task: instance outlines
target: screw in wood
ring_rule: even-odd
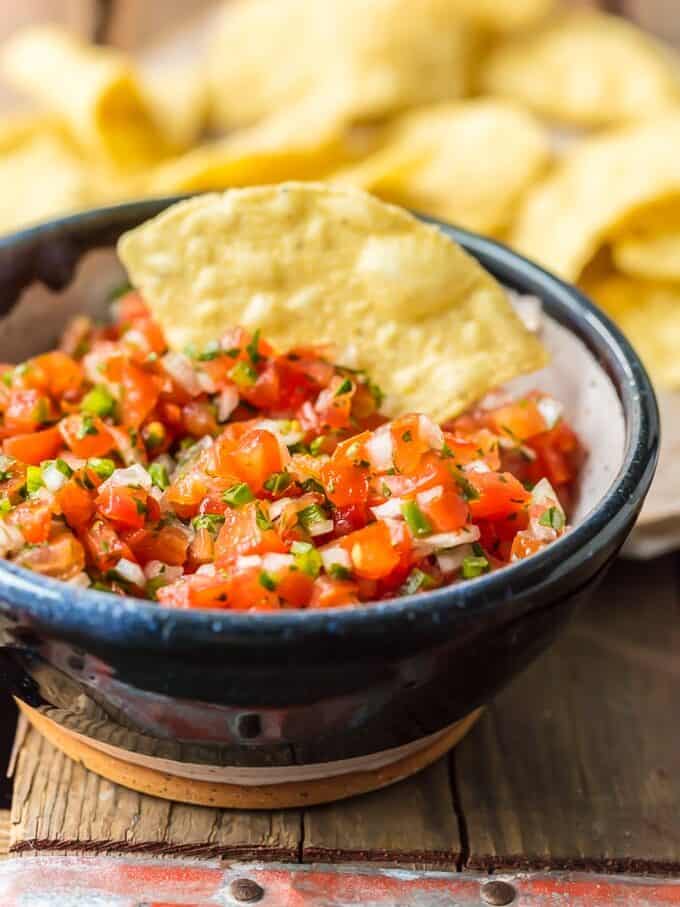
[[[230,885],[230,895],[237,901],[241,903],[253,903],[261,900],[264,894],[263,888],[253,880],[246,878],[239,878],[232,881]]]
[[[495,880],[484,883],[481,888],[481,897],[484,902],[495,907],[503,907],[510,904],[514,901],[516,892],[513,886],[507,882],[500,880]]]

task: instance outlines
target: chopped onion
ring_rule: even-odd
[[[564,409],[563,404],[551,397],[547,396],[537,400],[537,407],[546,424],[548,430],[552,429],[561,419]]]
[[[334,525],[332,519],[315,522],[310,525],[308,529],[310,536],[314,537],[324,535],[332,531],[333,531]]]
[[[519,443],[511,438],[502,435],[497,437],[499,445],[502,449],[509,450],[519,450],[526,459],[532,461],[536,459],[536,454],[532,449],[525,445]]]
[[[352,565],[349,553],[343,548],[338,545],[332,545],[319,549],[324,568],[328,572],[334,564],[350,570]]]
[[[146,580],[145,575],[141,567],[136,563],[125,558],[121,558],[114,567],[114,571],[121,579],[138,587],[144,587]]]
[[[292,555],[277,553],[267,553],[262,558],[262,567],[266,572],[275,574],[280,570],[288,568],[294,565],[295,560]]]
[[[42,470],[42,477],[45,487],[51,492],[57,492],[68,480],[67,476],[59,470],[55,463],[51,463]]]
[[[277,520],[286,506],[296,501],[296,499],[289,497],[284,497],[270,503],[269,510],[269,516],[270,520]]]
[[[6,558],[9,555],[17,553],[24,546],[24,538],[22,532],[15,526],[0,520],[0,557]]]
[[[212,377],[205,371],[200,370],[196,372],[198,382],[201,386],[202,390],[209,394],[213,394],[216,393],[217,389],[216,385]]]
[[[216,568],[214,563],[207,563],[199,566],[195,572],[198,575],[203,575],[214,576],[216,573]]]
[[[391,542],[394,545],[400,545],[404,540],[405,534],[407,531],[404,521],[390,518],[384,518],[383,520],[389,531]]]
[[[480,530],[475,524],[470,524],[462,529],[454,532],[447,532],[434,534],[429,536],[425,539],[415,541],[414,548],[415,552],[420,556],[424,556],[437,551],[454,548],[463,545],[472,543],[478,540],[480,536]]]
[[[89,576],[83,570],[67,580],[69,584],[83,588],[88,588],[91,584],[91,580]]]
[[[152,485],[152,481],[150,476],[146,469],[140,464],[134,464],[130,466],[122,469],[116,469],[108,479],[104,481],[100,487],[100,491],[112,487],[119,486],[140,487],[147,491],[151,489]]]
[[[559,507],[559,499],[551,484],[547,478],[542,478],[534,487],[531,493],[531,504],[543,504],[547,502],[554,503]]]
[[[491,471],[487,463],[482,460],[478,459],[472,461],[468,463],[463,466],[463,471],[467,472],[486,473]]]
[[[466,557],[473,555],[473,550],[471,545],[462,545],[452,550],[446,549],[436,553],[436,558],[439,569],[445,574],[453,573],[461,567]]]
[[[287,420],[261,419],[256,423],[255,427],[259,429],[266,430],[273,434],[286,445],[293,445],[303,440],[304,434],[297,420]]]
[[[192,396],[197,396],[202,393],[203,389],[191,361],[186,355],[174,351],[170,351],[161,358],[161,362],[165,370],[179,386]]]
[[[377,519],[394,518],[402,518],[401,506],[403,502],[403,499],[396,497],[391,497],[382,504],[371,508],[372,513]]]
[[[230,417],[239,404],[239,395],[235,385],[229,385],[221,391],[217,399],[217,416],[219,422],[226,422]]]
[[[418,416],[419,422],[419,433],[431,448],[435,450],[440,450],[444,444],[444,438],[442,430],[433,420],[422,414]]]
[[[236,563],[237,569],[242,570],[260,567],[262,564],[262,558],[258,555],[253,555],[249,556],[241,556],[237,558]]]
[[[423,506],[442,497],[444,491],[443,486],[437,486],[426,490],[417,494],[417,503],[421,506]]]
[[[385,472],[393,467],[393,457],[394,445],[391,430],[389,426],[382,426],[375,431],[370,439],[365,443],[364,448],[368,459],[373,469],[378,472]]]

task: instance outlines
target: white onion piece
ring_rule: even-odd
[[[377,519],[394,518],[398,518],[402,517],[401,506],[403,499],[397,497],[393,497],[384,502],[384,503],[371,508],[372,513]]]
[[[205,371],[200,370],[196,372],[198,381],[203,391],[209,394],[213,394],[216,393],[217,389],[216,385],[212,377]]]
[[[263,570],[269,573],[276,573],[280,570],[286,569],[294,565],[295,561],[292,555],[277,553],[267,553],[262,558],[262,566]]]
[[[170,351],[161,358],[161,362],[165,370],[180,387],[192,396],[197,396],[201,394],[203,389],[191,361],[186,355],[174,351]]]
[[[319,549],[325,571],[329,572],[333,565],[337,565],[351,570],[351,559],[349,553],[343,548],[337,545],[332,545]]]
[[[330,519],[312,523],[308,529],[310,536],[314,537],[326,534],[332,531],[334,527],[333,521]]]
[[[419,422],[419,433],[433,450],[440,450],[444,444],[444,437],[441,428],[433,420],[422,414],[418,416]]]
[[[555,504],[560,508],[558,496],[547,478],[543,478],[535,485],[531,493],[531,505],[538,505],[546,503]]]
[[[480,536],[480,530],[475,524],[470,524],[459,531],[433,534],[424,539],[417,539],[414,543],[414,550],[418,555],[425,556],[440,550],[444,550],[454,548],[461,545],[470,544],[478,540]]]
[[[273,434],[282,441],[286,445],[292,445],[298,443],[304,438],[304,434],[297,420],[285,420],[263,419],[257,422],[255,428],[266,430]]]
[[[461,567],[465,558],[473,555],[473,550],[471,545],[463,545],[451,550],[442,550],[436,554],[436,558],[439,569],[445,574],[453,573]]]
[[[51,492],[57,492],[68,480],[67,476],[63,474],[54,463],[51,463],[42,470],[42,477],[45,487]]]
[[[382,426],[376,430],[371,438],[365,443],[364,448],[368,459],[373,469],[378,472],[385,472],[393,467],[393,458],[394,446],[391,431],[389,426]]]
[[[65,451],[60,454],[60,459],[64,460],[72,470],[76,471],[86,465],[86,459],[76,457],[72,453]]]
[[[231,385],[224,388],[220,393],[217,399],[217,416],[219,422],[226,422],[230,417],[239,404],[239,395],[235,386]]]
[[[24,538],[22,532],[15,526],[0,520],[0,557],[6,558],[8,555],[15,554],[24,546]]]
[[[114,567],[114,571],[121,579],[139,587],[144,587],[146,580],[145,575],[141,567],[136,563],[125,558],[121,558]]]
[[[147,491],[151,489],[152,485],[152,481],[150,476],[146,469],[140,464],[134,464],[126,468],[114,470],[111,476],[102,483],[100,490],[118,486],[140,487]]]
[[[277,520],[287,505],[294,503],[296,499],[289,497],[283,497],[270,503],[269,508],[269,516],[270,520]]]
[[[170,582],[174,582],[183,576],[183,568],[179,566],[170,565],[158,560],[152,560],[147,563],[144,568],[144,573],[147,580],[152,579],[158,576],[162,576]]]
[[[424,506],[442,497],[444,491],[443,486],[436,486],[419,493],[416,498],[417,502],[420,506]]]
[[[537,407],[546,424],[548,430],[552,429],[561,419],[564,409],[563,405],[558,401],[551,397],[547,396],[537,401]]]
[[[236,563],[237,569],[242,570],[261,567],[262,563],[262,558],[258,555],[253,555],[249,556],[241,556],[237,558]]]
[[[399,520],[390,518],[384,518],[383,521],[387,527],[390,535],[391,543],[394,545],[398,545],[402,543],[404,539],[404,533],[407,531],[403,520]]]
[[[72,585],[83,588],[88,588],[91,584],[91,579],[85,572],[81,571],[70,578],[66,581]]]
[[[486,473],[492,471],[488,465],[485,461],[477,459],[479,460],[474,460],[464,465],[462,468],[464,472]]]
[[[525,445],[518,442],[518,441],[503,435],[498,435],[498,441],[499,445],[502,449],[509,450],[519,450],[526,459],[532,461],[536,459],[536,454],[532,449]]]
[[[199,575],[203,575],[214,576],[216,573],[216,568],[214,563],[208,563],[202,565],[198,567],[195,573]]]

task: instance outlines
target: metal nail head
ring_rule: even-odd
[[[500,880],[493,880],[483,884],[481,888],[481,896],[483,901],[487,904],[497,907],[503,907],[510,904],[514,901],[516,893],[514,887],[507,882]]]
[[[230,887],[230,892],[234,900],[243,903],[253,903],[261,900],[264,894],[264,890],[259,884],[252,880],[247,878],[239,878],[232,881]]]

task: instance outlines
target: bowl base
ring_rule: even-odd
[[[334,777],[256,785],[242,785],[184,777],[153,767],[137,764],[126,759],[126,750],[117,749],[116,754],[105,752],[87,742],[83,737],[64,728],[39,711],[16,698],[17,705],[30,724],[53,746],[88,769],[112,782],[144,794],[183,803],[220,808],[253,809],[276,809],[300,807],[332,802],[383,788],[411,776],[431,764],[455,746],[465,735],[480,716],[482,709],[477,709],[462,718],[420,749],[380,768],[355,771]]]

